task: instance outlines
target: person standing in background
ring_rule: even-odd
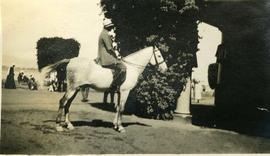
[[[5,88],[10,89],[16,89],[15,81],[14,78],[15,74],[14,71],[15,65],[14,64],[10,67],[9,71],[9,75],[8,73],[5,84]]]
[[[201,86],[200,81],[198,81],[194,79],[193,78],[194,91],[194,95],[195,93],[194,98],[197,103],[200,103],[201,98],[203,97],[201,96],[202,90],[202,84]]]

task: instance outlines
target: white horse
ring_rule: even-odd
[[[46,67],[47,72],[53,70],[59,65],[63,63],[68,63],[66,70],[67,74],[67,91],[64,95],[60,100],[58,114],[56,120],[56,131],[64,131],[61,122],[62,113],[64,110],[65,118],[65,123],[68,129],[74,129],[74,128],[70,120],[69,109],[72,102],[79,90],[85,87],[89,87],[99,91],[103,91],[107,90],[110,86],[113,79],[112,70],[104,68],[94,62],[88,59],[80,58],[76,57],[76,58],[62,60],[52,65]],[[127,68],[126,73],[126,78],[125,82],[121,85],[120,89],[121,97],[120,102],[116,106],[116,114],[114,120],[113,119],[114,129],[120,132],[126,132],[122,124],[122,113],[129,93],[131,89],[135,87],[137,80],[139,76],[143,71],[148,63],[159,66],[159,70],[163,71],[167,70],[167,66],[160,52],[157,48],[151,47],[146,47],[123,58],[123,61]]]

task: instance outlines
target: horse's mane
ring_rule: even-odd
[[[152,48],[152,46],[148,46],[150,47],[145,47],[138,50],[122,58],[126,60],[132,58],[137,56],[135,55],[140,55],[140,53],[149,48]]]

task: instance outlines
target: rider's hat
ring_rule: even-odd
[[[104,18],[103,21],[104,28],[105,26],[106,28],[114,26],[111,20],[112,19]]]

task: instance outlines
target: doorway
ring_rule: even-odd
[[[213,90],[209,87],[208,80],[208,68],[209,64],[214,63],[216,62],[216,58],[215,56],[217,49],[218,45],[221,43],[222,39],[222,33],[218,28],[203,22],[198,25],[198,32],[200,37],[199,40],[197,55],[198,67],[193,69],[191,81],[191,104],[198,105],[214,105],[214,90]]]

